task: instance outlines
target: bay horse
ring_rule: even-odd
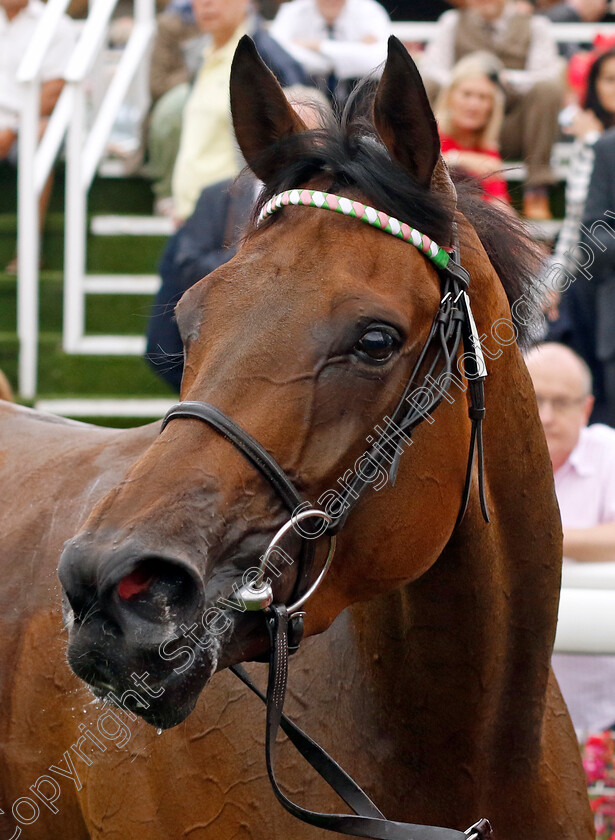
[[[264,770],[262,707],[228,671],[229,666],[267,656],[269,642],[263,613],[237,610],[245,577],[290,514],[275,488],[226,434],[192,416],[127,431],[101,429],[45,416],[7,403],[0,405],[1,660],[0,685],[0,836],[74,840],[266,840],[298,836],[316,840],[330,833],[298,823],[275,802]],[[595,835],[575,735],[550,666],[557,614],[562,547],[551,469],[530,380],[516,344],[489,353],[484,426],[484,493],[491,521],[484,520],[476,471],[465,516],[459,518],[473,425],[460,366],[458,383],[414,431],[392,480],[361,495],[337,536],[337,551],[325,580],[305,605],[305,640],[291,661],[288,712],[354,776],[389,818],[462,830],[484,815],[491,820],[497,840],[588,840]],[[511,318],[511,303],[528,289],[535,263],[531,246],[508,219],[454,188],[440,159],[436,125],[417,70],[401,44],[392,38],[369,126],[353,106],[339,125],[308,133],[247,39],[239,44],[230,81],[236,138],[251,169],[266,185],[260,204],[276,211],[250,231],[237,256],[186,292],[176,311],[185,349],[182,404],[211,404],[263,447],[305,499],[315,501],[345,480],[404,391],[426,343],[442,305],[439,271],[422,251],[454,246],[454,219],[480,341],[498,321]],[[283,744],[277,764],[285,788],[310,809],[339,810],[340,802]],[[291,190],[325,192],[387,217],[388,233],[353,217],[276,199]],[[277,602],[289,603],[301,573],[304,542],[294,533],[286,540],[272,584]],[[93,696],[65,663],[61,607],[68,631],[68,662],[99,698],[114,692],[123,711]],[[391,217],[423,232],[417,241],[393,237]],[[315,569],[326,563],[327,539],[314,540]],[[261,686],[264,666],[254,663],[248,669]],[[59,588],[54,573],[64,543]]]

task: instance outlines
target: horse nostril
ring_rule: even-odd
[[[113,588],[112,592],[124,611],[128,610],[144,620],[156,622],[165,622],[175,619],[179,614],[184,615],[187,610],[197,609],[200,598],[201,590],[193,575],[184,566],[174,562],[155,558],[142,560],[132,571],[122,577]]]
[[[117,588],[117,593],[121,600],[130,600],[138,595],[147,591],[150,587],[154,579],[152,573],[143,567],[137,567],[134,571],[122,578]]]

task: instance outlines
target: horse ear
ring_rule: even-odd
[[[230,82],[231,111],[236,138],[245,160],[257,177],[266,183],[283,163],[273,150],[277,142],[284,138],[306,130],[306,126],[288,103],[276,78],[262,60],[251,38],[245,34],[238,43],[232,64]]]
[[[433,173],[440,158],[440,144],[437,126],[420,74],[414,62],[401,42],[392,35],[388,42],[388,56],[374,102],[374,123],[381,138],[392,157],[421,184],[430,188]]]

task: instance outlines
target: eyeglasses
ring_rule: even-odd
[[[550,398],[537,395],[536,398],[539,411],[540,411],[548,405],[550,405],[553,411],[558,414],[564,414],[572,412],[577,406],[579,406],[585,402],[587,398],[586,396],[576,398],[566,397],[558,397]]]

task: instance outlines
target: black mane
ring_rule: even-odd
[[[453,173],[458,199],[458,208],[475,230],[503,286],[510,306],[522,297],[525,302],[524,313],[529,309],[534,311],[538,321],[545,285],[540,278],[545,257],[539,245],[531,237],[522,219],[499,209],[495,205],[484,200],[482,186],[478,180],[464,175],[457,176]],[[525,324],[515,319],[519,343],[522,349],[526,349],[537,339],[536,322]]]
[[[327,190],[336,194],[352,188],[365,196],[377,208],[421,231],[438,243],[449,244],[453,217],[438,195],[421,186],[392,159],[376,133],[371,121],[357,114],[356,100],[352,100],[340,118],[322,116],[327,125],[321,130],[309,131],[280,140],[267,152],[266,157],[279,163],[276,174],[266,186],[254,211],[254,221],[264,204],[276,194],[303,185],[323,176],[330,180]],[[535,299],[541,256],[521,221],[497,209],[482,198],[482,189],[479,183],[465,176],[454,179],[458,193],[458,208],[475,229],[505,290],[510,305],[522,295],[527,299]],[[528,329],[517,323],[521,345],[529,342]]]

